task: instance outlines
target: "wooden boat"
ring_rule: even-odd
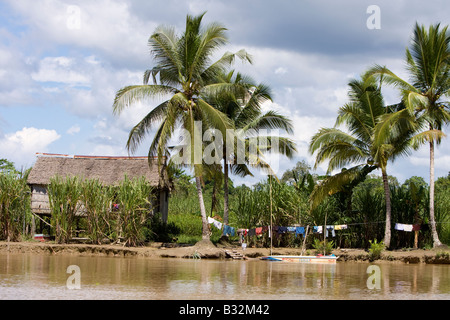
[[[309,256],[300,256],[280,255],[273,255],[264,257],[260,258],[263,260],[272,261],[291,262],[296,263],[310,263],[331,264],[335,264],[337,260],[338,257],[334,255],[324,256],[325,255]]]

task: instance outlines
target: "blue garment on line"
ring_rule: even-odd
[[[330,230],[331,232],[331,236],[334,237],[335,237],[335,233],[334,226],[332,225],[327,225],[326,228],[326,237],[328,237],[329,233],[328,231]]]
[[[224,235],[228,235],[235,236],[235,228],[231,227],[227,225],[224,225],[223,229],[223,233]]]
[[[277,233],[280,234],[284,233],[288,231],[287,227],[280,227],[282,226],[278,227]]]
[[[294,227],[287,227],[287,231],[290,232],[295,232],[296,228]]]
[[[305,236],[305,228],[303,227],[296,227],[295,231],[295,235],[297,238],[297,235],[302,234],[300,235]]]

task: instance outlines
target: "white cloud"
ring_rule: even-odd
[[[288,72],[287,68],[283,67],[279,67],[273,72],[276,74],[286,74]]]
[[[32,74],[32,79],[39,82],[59,82],[72,85],[89,85],[90,81],[89,77],[77,71],[75,64],[75,59],[67,57],[61,56],[59,57],[46,57],[40,61],[39,66],[38,72]]]
[[[75,125],[71,127],[66,131],[66,132],[71,135],[73,135],[80,132],[81,129],[79,125]]]
[[[87,48],[108,55],[110,59],[120,64],[129,64],[144,63],[148,53],[147,42],[150,32],[157,26],[154,22],[147,20],[142,20],[130,14],[128,4],[124,2],[107,0],[78,2],[61,0],[44,0],[42,1],[12,1],[8,4],[27,20],[27,24],[30,29],[30,40],[37,46],[44,47],[49,44],[57,43],[63,45],[76,46],[80,48]]]
[[[16,167],[25,166],[30,166],[35,160],[35,156],[36,152],[47,152],[50,145],[61,137],[55,130],[39,129],[32,127],[24,127],[23,129],[13,133],[6,134],[2,137],[0,137],[0,149],[2,152],[3,157],[15,163]]]

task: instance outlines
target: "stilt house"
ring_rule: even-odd
[[[85,156],[38,153],[36,162],[29,175],[27,182],[31,189],[31,208],[32,212],[38,215],[50,215],[49,200],[47,190],[51,178],[56,176],[67,177],[77,176],[83,179],[97,179],[105,185],[116,185],[126,176],[131,179],[137,177],[144,177],[153,186],[154,198],[153,208],[155,212],[160,212],[163,221],[167,222],[168,214],[168,201],[170,189],[170,182],[164,165],[158,166],[157,158],[150,160],[154,162],[151,166],[147,157],[117,157],[95,156]]]

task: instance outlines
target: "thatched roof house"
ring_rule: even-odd
[[[170,182],[166,171],[163,166],[158,166],[156,157],[154,160],[154,165],[149,166],[148,157],[115,157],[93,156],[73,156],[57,154],[49,154],[37,153],[38,157],[28,177],[27,183],[30,185],[32,193],[31,196],[32,211],[37,214],[44,215],[50,214],[47,191],[47,186],[50,182],[51,178],[57,176],[66,177],[71,176],[77,176],[84,179],[97,179],[106,185],[113,185],[117,184],[124,179],[125,175],[129,178],[132,178],[144,176],[149,183],[154,187],[157,194],[157,201],[156,206],[161,213],[164,221],[167,221],[168,203],[168,195],[170,188]]]

